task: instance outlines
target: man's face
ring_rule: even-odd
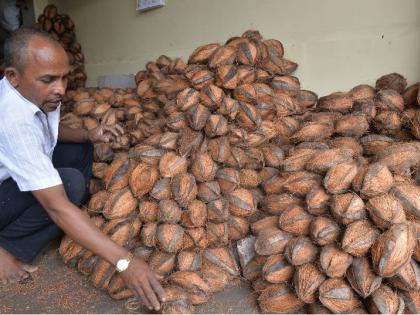
[[[37,106],[44,112],[50,112],[56,110],[59,105],[67,87],[68,76],[70,69],[67,55],[62,47],[49,42],[45,39],[38,37],[34,37],[30,42],[28,48],[28,55],[24,67],[19,72],[16,68],[14,74],[7,71],[6,68],[5,74],[9,81],[25,98],[33,103]]]

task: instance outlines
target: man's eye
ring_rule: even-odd
[[[47,83],[47,84],[52,82],[52,78],[43,78],[42,77],[41,82],[46,83]]]

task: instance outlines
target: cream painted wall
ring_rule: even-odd
[[[86,56],[86,66],[89,78],[88,85],[96,85],[97,75],[134,73],[143,68],[147,61],[155,59],[162,54],[186,59],[193,49],[200,45],[212,42],[224,42],[231,36],[239,35],[247,29],[259,29],[265,38],[277,38],[285,44],[286,57],[299,63],[299,68],[295,74],[300,78],[303,88],[310,89],[322,95],[338,90],[347,90],[360,83],[373,84],[379,76],[394,71],[405,75],[410,84],[420,80],[420,0],[192,0],[166,0],[167,6],[144,13],[135,12],[136,0],[46,0],[57,5],[60,12],[66,12],[75,20],[78,38]]]

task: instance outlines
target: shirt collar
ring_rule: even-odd
[[[38,106],[37,106],[28,100],[17,90],[13,87],[7,79],[5,76],[2,80],[3,82],[4,80],[7,89],[8,89],[17,96],[19,97],[22,102],[27,103],[28,107],[33,113],[34,115],[41,111]]]

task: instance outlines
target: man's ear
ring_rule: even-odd
[[[11,85],[15,88],[17,88],[19,85],[20,78],[20,74],[18,70],[14,67],[6,67],[4,71],[5,76]]]

